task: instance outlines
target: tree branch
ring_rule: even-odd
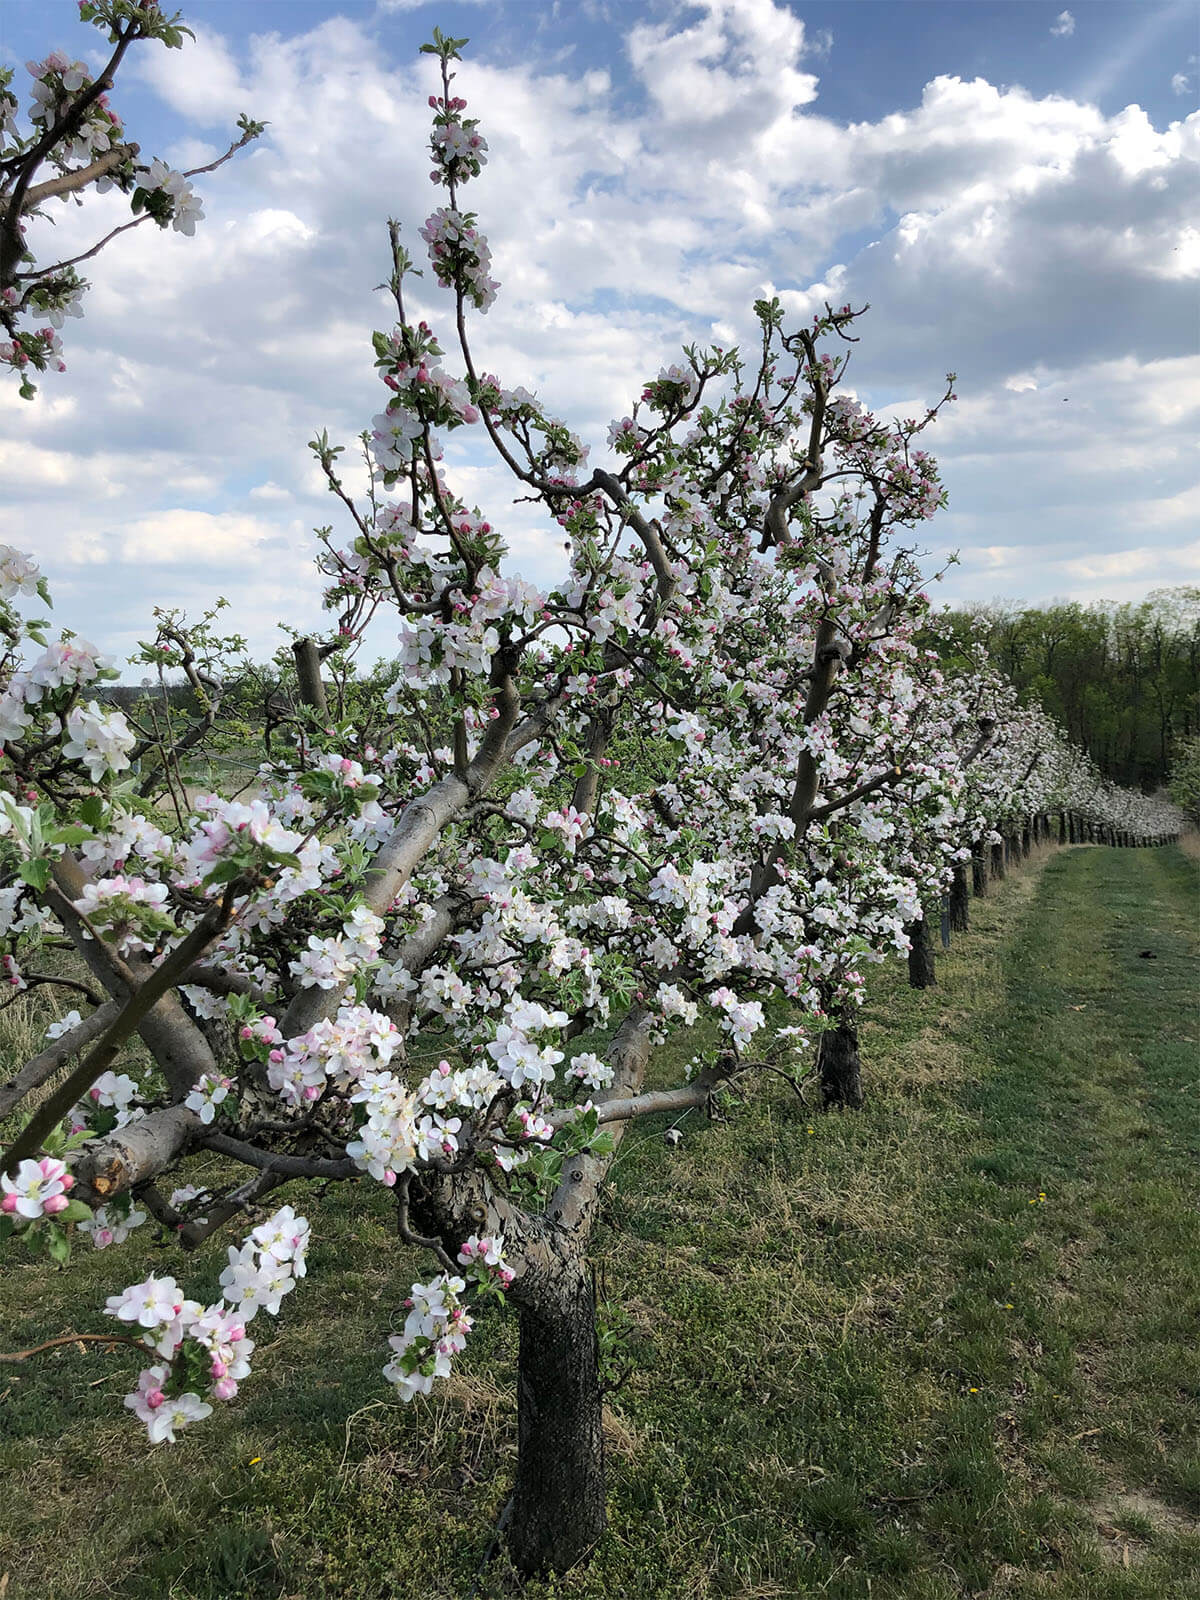
[[[19,1363],[53,1348],[82,1343],[99,1343],[107,1345],[129,1345],[135,1347],[145,1355],[149,1353],[149,1348],[142,1340],[116,1334],[94,1333],[72,1333],[49,1340],[23,1351],[7,1353],[0,1351],[0,1363]]]
[[[4,1172],[12,1175],[21,1161],[38,1149],[47,1135],[114,1060],[151,1008],[178,980],[180,976],[220,934],[230,921],[230,899],[228,892],[223,904],[207,913],[182,943],[167,956],[124,1004],[102,1038],[84,1060],[42,1104],[13,1143],[5,1157]]]
[[[95,1011],[68,1033],[53,1041],[48,1047],[32,1058],[0,1089],[0,1119],[7,1117],[26,1095],[49,1079],[71,1055],[88,1044],[114,1022],[121,1010],[121,1001],[110,1000]]]
[[[560,1184],[547,1209],[546,1216],[559,1230],[581,1242],[587,1237],[592,1223],[601,1185],[623,1136],[625,1121],[616,1118],[613,1133],[613,1150],[605,1156],[582,1154],[565,1166]],[[614,1036],[606,1056],[614,1071],[612,1091],[595,1105],[603,1120],[605,1105],[637,1098],[643,1081],[650,1054],[650,1036],[653,1020],[651,1013],[636,1004],[630,1010]]]
[[[131,159],[139,155],[139,146],[135,144],[114,146],[87,166],[66,172],[33,187],[26,192],[24,209],[27,213],[45,200],[56,195],[71,193],[102,177],[115,166],[120,165],[126,158]]]
[[[301,1177],[331,1180],[342,1180],[362,1176],[362,1169],[350,1158],[339,1160],[320,1159],[297,1155],[277,1154],[261,1150],[245,1141],[225,1134],[208,1134],[201,1141],[206,1148],[264,1172],[286,1177]]]

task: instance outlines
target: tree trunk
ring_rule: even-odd
[[[325,688],[321,675],[321,660],[317,645],[313,639],[305,637],[294,641],[292,648],[295,661],[300,696],[303,702],[315,710],[318,716],[324,717],[327,713],[327,702]]]
[[[961,862],[954,865],[949,900],[950,927],[956,932],[966,932],[969,928],[969,893],[965,865]]]
[[[593,1283],[581,1261],[548,1281],[542,1279],[530,1301],[520,1305],[520,1338],[518,1368],[518,1463],[506,1539],[514,1563],[522,1574],[563,1573],[586,1557],[606,1529],[606,1516],[602,1405]]]
[[[1004,843],[998,843],[992,846],[992,856],[991,869],[992,877],[996,879],[1003,879],[1006,875]]]
[[[979,898],[987,894],[988,873],[988,866],[985,846],[979,846],[972,857],[972,893]]]
[[[905,930],[910,940],[908,959],[909,985],[916,988],[924,988],[936,985],[934,953],[929,933],[928,920],[923,918],[908,925]]]
[[[817,1067],[824,1107],[832,1107],[860,1109],[863,1104],[863,1095],[857,1029],[843,1019],[837,1027],[821,1034],[818,1047]]]

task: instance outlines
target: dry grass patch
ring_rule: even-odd
[[[1200,1532],[1200,1523],[1194,1515],[1184,1513],[1145,1491],[1122,1489],[1113,1491],[1089,1507],[1104,1558],[1107,1563],[1127,1569],[1146,1560],[1156,1539],[1166,1536],[1193,1536]]]

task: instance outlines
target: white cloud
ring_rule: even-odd
[[[1189,90],[1191,80],[1188,74],[1181,72],[1176,72],[1171,76],[1170,85],[1173,93],[1178,96],[1186,94]]]
[[[944,74],[928,83],[918,105],[845,126],[821,114],[812,45],[798,16],[769,0],[708,0],[698,7],[613,9],[608,25],[625,30],[632,82],[592,64],[467,54],[457,81],[491,146],[491,162],[465,195],[491,242],[503,290],[494,309],[471,325],[477,365],[535,389],[603,454],[604,428],[683,342],[753,340],[752,299],[775,291],[797,318],[830,301],[873,304],[851,370],[855,387],[885,414],[912,415],[954,367],[962,398],[929,437],[951,491],[951,512],[926,532],[937,553],[963,546],[965,575],[995,573],[1027,594],[1098,582],[1062,565],[1135,548],[1164,552],[1185,539],[1199,375],[1178,354],[1200,274],[1200,114],[1158,130],[1136,106],[1110,118],[1084,102]],[[132,641],[155,603],[201,605],[224,587],[235,604],[230,623],[270,650],[277,616],[311,627],[320,607],[308,528],[342,522],[304,444],[323,428],[348,447],[380,403],[368,335],[392,316],[375,287],[387,273],[385,217],[396,214],[417,257],[416,228],[444,195],[428,183],[429,57],[395,63],[363,15],[331,18],[292,38],[254,37],[238,55],[210,28],[184,51],[145,56],[144,78],[185,123],[180,140],[209,144],[243,109],[271,122],[263,141],[201,185],[207,216],[193,241],[139,228],[95,260],[85,321],[68,325],[68,375],[46,380],[35,407],[0,398],[0,536],[28,549],[33,528],[66,621],[89,625],[119,585],[110,626]],[[544,581],[559,568],[561,539],[463,430],[448,441],[448,465],[465,494],[507,533],[518,566]],[[452,336],[447,300],[427,276],[411,283],[412,310]],[[58,217],[63,245],[90,244],[104,204]]]
[[[1076,24],[1074,16],[1069,10],[1064,10],[1057,16],[1050,29],[1052,35],[1058,37],[1068,37],[1074,34]]]
[[[1114,552],[1104,556],[1090,557],[1063,563],[1063,570],[1072,576],[1091,581],[1117,579],[1139,579],[1144,587],[1149,587],[1149,580],[1161,563],[1162,552],[1154,547],[1143,546]],[[1200,541],[1174,552],[1173,564],[1179,573],[1200,574]]]
[[[376,0],[377,7],[380,13],[385,14],[415,11],[423,7],[436,5],[437,0]],[[483,5],[490,4],[492,0],[457,0],[461,4],[476,4]]]

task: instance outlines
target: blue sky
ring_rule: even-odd
[[[307,627],[318,613],[309,528],[335,519],[303,449],[318,428],[350,440],[381,404],[366,339],[387,313],[374,288],[386,272],[385,217],[399,216],[409,239],[438,202],[423,153],[429,63],[415,52],[434,25],[471,39],[458,81],[493,148],[483,176],[468,193],[494,249],[502,296],[474,334],[481,364],[537,391],[603,455],[606,425],[683,341],[745,337],[753,298],[769,289],[801,316],[826,296],[872,303],[850,380],[871,406],[907,415],[956,369],[961,402],[932,436],[952,505],[927,531],[933,561],[956,548],[963,558],[942,587],[947,600],[1137,598],[1156,585],[1200,582],[1197,280],[1200,276],[1200,5],[1188,3],[878,0],[788,6],[768,0],[410,5],[196,0],[183,8],[198,41],[175,54],[143,46],[113,96],[141,149],[185,167],[212,158],[242,109],[272,121],[260,147],[197,185],[207,209],[194,241],[139,228],[95,261],[85,320],[68,323],[67,374],[49,378],[32,407],[0,390],[0,538],[36,553],[53,580],[61,620],[118,652],[145,633],[153,604],[199,606],[220,592],[260,653],[278,643],[277,618]],[[554,576],[558,542],[459,434],[448,460],[464,491],[508,532],[516,566],[544,582]],[[66,0],[3,0],[0,59],[20,63],[55,46],[96,59],[102,42]],[[87,245],[120,215],[117,196],[62,210],[34,247]],[[425,283],[420,306],[436,323],[446,303]]]

